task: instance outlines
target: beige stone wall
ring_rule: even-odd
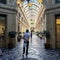
[[[7,14],[7,32],[12,31],[16,31],[16,14],[12,15],[14,14]]]
[[[6,14],[7,16],[6,26],[7,24],[6,28],[7,27],[6,31],[7,29],[6,37],[6,41],[2,41],[1,42],[0,47],[3,47],[5,45],[3,43],[5,42],[6,43],[6,47],[9,41],[9,37],[8,39],[7,33],[11,31],[14,31],[19,32],[16,30],[18,30],[16,17],[16,12],[13,13],[13,11],[8,11],[2,10],[1,14]],[[14,41],[13,42],[15,46],[16,43],[16,39],[14,39]],[[10,13],[7,12],[12,12]],[[1,10],[1,9],[0,8],[0,10]],[[3,12],[5,13],[2,13]]]
[[[55,23],[56,18],[55,20],[55,15],[60,14],[60,10],[59,6],[60,6],[59,4],[55,4],[55,2],[53,0],[49,9],[47,6],[45,13],[46,15],[46,29],[49,30],[49,31],[51,35],[50,40],[50,44],[51,48],[56,48],[56,35],[55,32],[56,34],[55,26],[56,28]],[[59,44],[59,46],[60,46],[60,45]]]
[[[50,33],[50,38],[49,41],[50,39],[50,44],[51,48],[55,48],[55,18],[54,14],[50,13],[51,14],[46,14],[46,31],[47,29]]]
[[[7,14],[7,33],[11,31],[15,31],[18,32],[17,29],[18,29],[16,19],[16,14]],[[14,38],[13,43],[16,44],[16,39],[15,40]],[[7,39],[7,41],[8,41],[8,40]]]
[[[55,15],[60,14],[60,3],[56,4],[55,1],[56,0],[45,0],[47,1],[43,0],[44,7],[46,8],[45,12],[46,16],[46,30],[48,30],[49,31],[51,36],[50,39],[50,44],[51,48],[56,48],[56,33],[55,26],[56,28],[55,22],[56,18],[55,20]],[[60,46],[59,44],[58,46]]]
[[[55,0],[43,0],[43,4],[46,9],[56,8],[60,6],[60,3],[57,3],[56,5]]]
[[[16,31],[17,33],[18,29],[18,26],[17,28],[18,24],[17,22],[18,22],[16,18],[17,17],[16,14],[17,16],[16,4],[16,0],[12,1],[14,0],[9,1],[11,0],[7,0],[7,4],[0,4],[0,14],[5,14],[7,16],[6,23],[6,40],[4,41],[0,41],[0,47],[4,47],[5,45],[5,48],[8,44],[8,43],[10,40],[7,33],[10,31]],[[16,38],[12,41],[15,47],[16,44],[17,38]],[[12,2],[12,3],[11,4],[11,2]]]
[[[16,6],[16,0],[7,0],[7,4],[9,5]]]

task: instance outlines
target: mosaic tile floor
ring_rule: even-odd
[[[30,42],[29,47],[29,52],[28,57],[24,56],[24,58],[22,57],[23,45],[23,40],[20,42],[18,42],[16,47],[9,51],[9,50],[4,51],[3,54],[0,50],[0,60],[60,60],[60,49],[47,49],[49,50],[45,49],[44,48],[44,40],[41,40],[35,35],[34,34],[32,40],[34,41]]]

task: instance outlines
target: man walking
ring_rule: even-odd
[[[27,32],[25,32],[23,37],[24,39],[23,51],[23,58],[25,53],[25,47],[26,49],[26,58],[28,54],[29,43],[29,39],[30,35],[28,28],[26,31]]]
[[[31,32],[31,43],[32,41],[32,30]]]

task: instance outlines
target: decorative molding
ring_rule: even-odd
[[[9,0],[9,5],[16,6],[16,0]]]

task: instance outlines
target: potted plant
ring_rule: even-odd
[[[8,34],[9,37],[11,38],[15,38],[16,34],[16,32],[14,31],[10,31]]]
[[[10,39],[8,45],[8,49],[12,49],[14,46],[13,41],[12,41],[14,37],[15,39],[16,33],[15,31],[10,31],[8,34],[8,35]]]

